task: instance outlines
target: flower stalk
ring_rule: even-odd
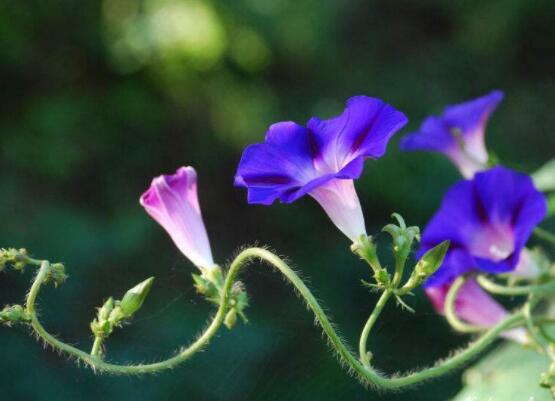
[[[49,273],[50,263],[46,261],[42,262],[28,295],[25,310],[30,318],[30,326],[37,336],[53,348],[91,366],[95,371],[112,374],[134,375],[160,372],[174,367],[188,360],[208,344],[224,322],[237,278],[241,269],[252,261],[261,260],[278,270],[295,288],[314,314],[318,323],[328,338],[332,347],[344,364],[355,372],[366,383],[385,390],[399,389],[441,376],[461,367],[480,353],[497,338],[500,333],[507,329],[524,323],[524,317],[521,312],[517,312],[488,330],[465,350],[432,367],[408,374],[392,377],[383,376],[367,363],[362,363],[353,355],[333,327],[329,319],[310,290],[299,277],[282,259],[265,249],[259,248],[248,248],[239,254],[231,264],[224,278],[219,306],[210,324],[197,340],[177,354],[163,361],[147,364],[120,365],[108,362],[64,342],[51,335],[40,322],[36,313],[36,299]],[[376,319],[391,293],[387,292],[388,295],[382,295],[382,302],[377,305]]]

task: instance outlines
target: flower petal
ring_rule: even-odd
[[[241,159],[235,179],[235,185],[248,188],[249,203],[271,204],[278,198],[285,202],[288,194],[297,190],[319,176],[313,162],[313,157],[318,154],[318,150],[311,141],[311,134],[306,128],[292,122],[282,122],[272,125],[269,129],[266,136],[266,143],[251,145],[246,148]]]
[[[356,158],[361,157],[379,158],[384,154],[388,143],[392,136],[408,122],[405,115],[380,99],[364,96],[355,96],[348,100],[345,110],[340,116],[325,120],[314,118],[310,119],[307,125],[314,133],[326,163],[336,171],[340,170]]]
[[[310,191],[310,195],[323,207],[327,214],[335,225],[354,243],[358,241],[361,235],[366,235],[365,222],[358,196],[355,189],[353,180],[334,179],[325,184],[317,187]]]

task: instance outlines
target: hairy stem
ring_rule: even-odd
[[[153,373],[173,368],[187,360],[207,345],[210,340],[216,333],[220,327],[224,319],[227,306],[228,298],[231,288],[232,282],[226,283],[227,289],[224,293],[221,304],[216,313],[211,323],[196,341],[176,355],[170,358],[160,362],[149,364],[125,365],[112,364],[104,361],[95,355],[91,355],[71,345],[65,343],[59,340],[48,332],[42,325],[38,319],[35,309],[35,302],[42,285],[47,276],[49,267],[49,262],[43,261],[27,298],[26,306],[26,310],[31,318],[31,326],[37,335],[46,343],[52,347],[73,357],[82,361],[96,370],[108,373],[130,375],[136,374]]]
[[[371,360],[371,354],[367,352],[367,345],[369,334],[382,311],[385,306],[390,298],[393,294],[392,290],[386,289],[382,294],[375,306],[372,312],[363,328],[360,338],[359,343],[359,355],[360,359],[364,366],[370,366]]]
[[[46,331],[39,321],[35,311],[35,302],[40,288],[47,276],[49,267],[48,262],[43,262],[28,296],[26,309],[31,317],[31,326],[39,337],[54,348],[86,363],[98,371],[117,374],[138,374],[158,372],[172,368],[182,363],[206,346],[221,326],[225,316],[232,287],[241,267],[254,259],[264,260],[281,272],[296,289],[312,311],[329,340],[330,344],[342,362],[356,373],[361,380],[371,385],[387,390],[402,388],[444,375],[462,366],[484,350],[505,330],[525,322],[522,312],[515,313],[487,331],[477,340],[462,351],[432,367],[410,374],[393,377],[383,376],[371,367],[363,365],[345,345],[314,296],[295,272],[279,257],[262,248],[249,248],[240,253],[232,263],[227,273],[222,291],[220,305],[211,323],[196,341],[176,355],[166,360],[151,364],[119,365],[106,362],[59,340]]]
[[[102,357],[102,346],[104,339],[104,338],[100,336],[96,336],[94,340],[92,348],[90,353],[92,357],[93,356],[100,358]]]

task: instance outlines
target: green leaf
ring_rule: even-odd
[[[553,401],[550,390],[539,386],[541,374],[549,369],[550,362],[546,357],[539,354],[535,351],[515,344],[506,344],[491,353],[474,366],[465,372],[463,378],[465,385],[463,389],[452,401],[465,401],[474,400],[478,401],[497,400],[526,401],[530,400],[539,401]]]
[[[539,190],[546,192],[555,191],[555,158],[547,163],[532,175],[535,184]]]

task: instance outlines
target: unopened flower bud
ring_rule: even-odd
[[[119,305],[124,316],[128,317],[132,316],[135,312],[139,310],[147,296],[154,281],[154,277],[151,277],[137,285],[131,289],[127,291]]]
[[[418,262],[415,267],[415,271],[422,275],[424,275],[428,277],[437,271],[443,262],[450,245],[450,241],[447,240],[442,242],[438,245],[426,252]]]
[[[225,326],[229,329],[232,329],[235,325],[237,321],[237,312],[235,308],[234,308],[230,310],[229,310],[225,317],[224,322]]]
[[[419,286],[429,277],[437,271],[443,262],[450,245],[450,241],[443,241],[442,243],[427,251],[417,263],[408,281],[403,287],[403,292],[409,291]]]
[[[0,322],[7,325],[11,325],[15,323],[24,322],[29,322],[30,318],[27,314],[24,308],[20,305],[7,305],[0,313]]]
[[[0,270],[2,270],[6,265],[10,265],[16,270],[22,271],[29,261],[27,250],[23,248],[19,249],[11,248],[6,249],[0,249]]]
[[[55,263],[50,265],[48,274],[46,282],[50,281],[50,280],[54,282],[54,284],[56,287],[59,285],[63,284],[68,277],[68,276],[65,272],[65,268],[63,264],[61,263]]]
[[[111,297],[107,299],[102,307],[98,309],[98,320],[103,321],[108,319],[114,307],[114,301],[112,297]]]
[[[420,232],[419,228],[415,226],[407,227],[405,222],[401,215],[393,212],[392,217],[396,219],[399,225],[393,224],[388,224],[381,230],[390,234],[393,240],[393,249],[395,256],[404,260],[408,257],[411,251],[412,245],[415,239],[420,240]]]

